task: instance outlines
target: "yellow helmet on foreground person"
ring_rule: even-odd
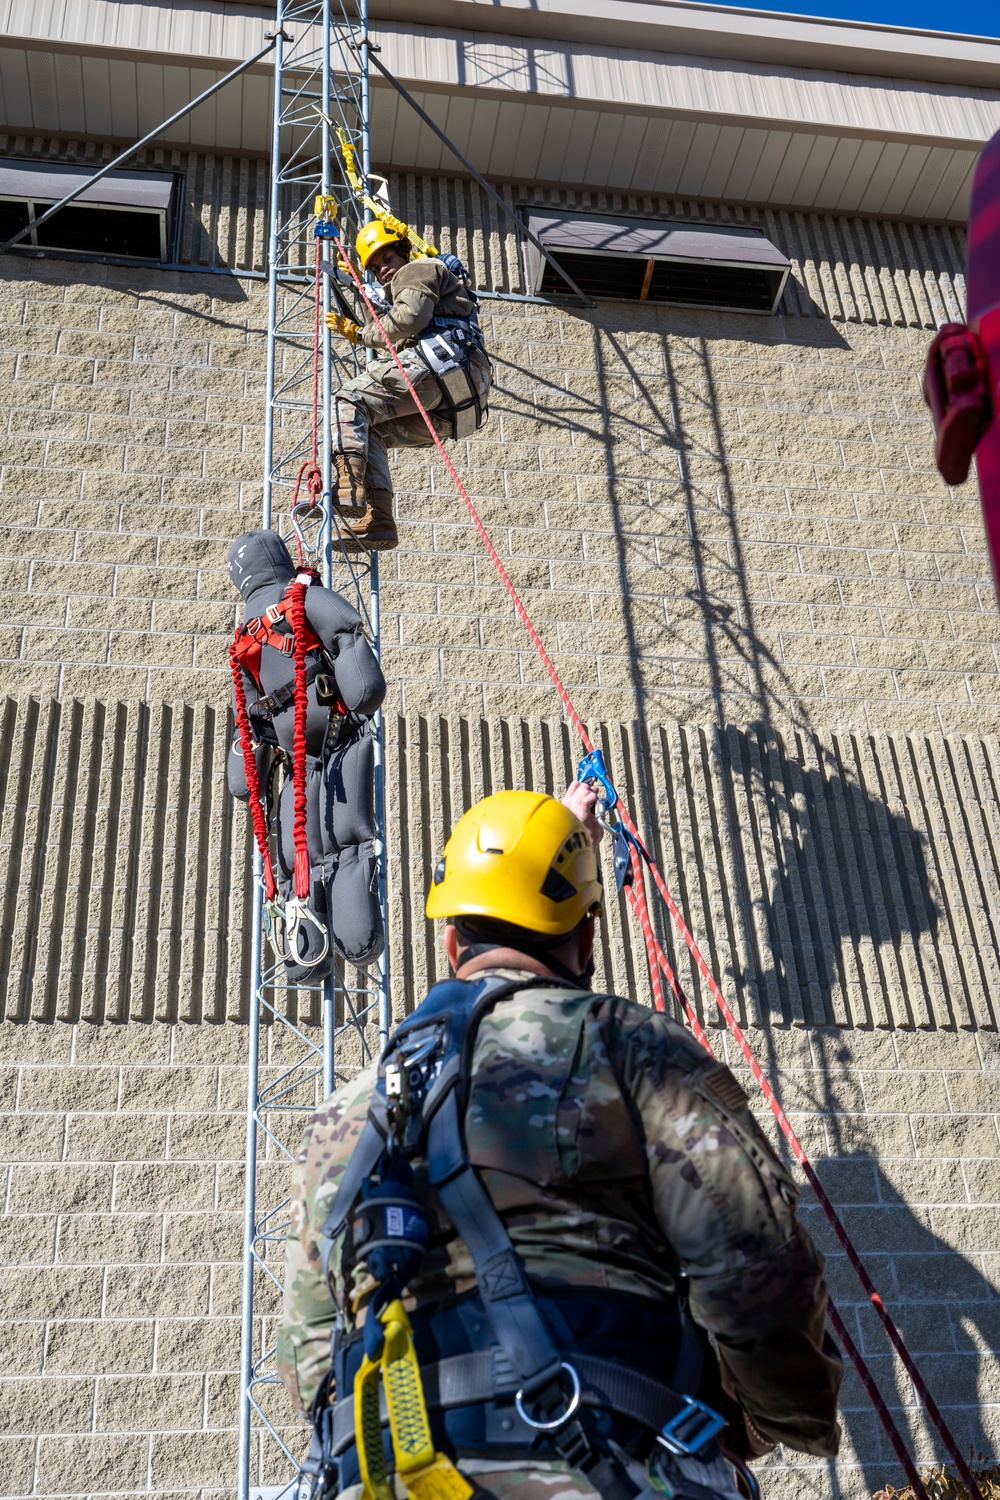
[[[566,805],[544,794],[522,791],[501,791],[475,804],[457,823],[436,868],[426,905],[427,918],[480,917],[548,936],[569,934],[588,912],[601,913],[602,888],[596,854],[587,828]]]
[[[355,246],[362,268],[367,269],[369,262],[376,253],[390,245],[407,243],[403,235],[391,229],[380,219],[373,219],[364,225],[356,237]]]

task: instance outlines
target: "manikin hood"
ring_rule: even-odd
[[[274,530],[258,529],[242,534],[233,544],[227,556],[227,566],[230,578],[247,603],[260,591],[265,589],[282,593],[295,572],[295,565],[284,543]]]

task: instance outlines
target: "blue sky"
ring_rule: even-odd
[[[781,0],[758,0],[759,8],[798,14],[805,14],[983,36],[1000,37],[1000,6],[996,0],[952,0],[946,5],[940,0],[813,0],[785,3]],[[754,0],[740,0],[745,5],[755,9]]]

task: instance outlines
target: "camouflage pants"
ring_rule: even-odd
[[[459,1461],[459,1469],[483,1492],[494,1500],[600,1500],[599,1492],[591,1486],[583,1475],[560,1462],[539,1462],[528,1468],[522,1460],[505,1464],[487,1459],[475,1460],[466,1458]],[[706,1464],[696,1459],[674,1459],[665,1454],[658,1477],[664,1488],[652,1488],[644,1466],[632,1460],[627,1467],[633,1482],[645,1486],[635,1500],[685,1500],[684,1478],[689,1478],[717,1500],[742,1500],[731,1466],[720,1456]],[[360,1484],[343,1491],[337,1500],[360,1500],[361,1488]],[[395,1487],[398,1500],[406,1500],[406,1492],[397,1482]]]
[[[396,446],[424,447],[432,444],[431,437],[396,365],[390,360],[378,360],[369,365],[364,372],[342,386],[334,398],[335,442],[339,451],[366,456],[368,485],[393,492],[387,449]],[[432,416],[442,401],[440,389],[415,349],[406,349],[399,357],[440,437],[450,436],[450,424],[446,417]],[[469,372],[479,395],[484,397],[489,389],[491,373],[487,356],[475,349],[469,361]]]

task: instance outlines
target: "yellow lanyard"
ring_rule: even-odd
[[[364,184],[357,170],[355,149],[342,127],[336,127],[346,174],[355,197],[362,202],[371,214],[382,221],[390,231],[405,238],[421,257],[435,258],[439,252],[435,246],[426,241],[412,228],[394,216],[384,206],[366,193]]]
[[[379,1411],[379,1378],[384,1385],[396,1474],[412,1500],[468,1500],[475,1492],[448,1457],[435,1451],[430,1429],[419,1366],[413,1342],[411,1325],[401,1300],[391,1301],[379,1316],[385,1334],[381,1357],[374,1362],[365,1356],[354,1382],[355,1432],[363,1490],[362,1500],[396,1500],[386,1467]]]

